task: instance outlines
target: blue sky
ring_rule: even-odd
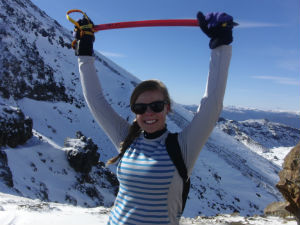
[[[190,18],[195,19],[198,10],[204,13],[222,11],[232,15],[240,25],[234,31],[233,53],[224,103],[225,106],[237,106],[273,110],[300,111],[300,23],[300,0],[191,0],[129,0],[125,1],[119,0],[93,0],[54,0],[50,1],[38,0],[32,0],[35,4],[69,30],[73,30],[73,26],[65,17],[67,11],[71,9],[81,9],[97,24],[127,21],[161,19],[177,19]],[[161,80],[166,84],[173,99],[181,104],[198,104],[204,92],[208,69],[210,50],[208,46],[209,40],[198,27],[157,27],[153,28],[135,28],[110,30],[97,32],[94,48],[142,80],[155,78]],[[80,15],[70,14],[74,19],[78,19]]]

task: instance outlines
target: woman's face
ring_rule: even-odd
[[[148,133],[153,133],[162,129],[165,127],[166,116],[170,110],[170,105],[166,104],[165,104],[163,109],[162,111],[157,113],[152,111],[148,105],[146,112],[142,114],[136,114],[136,119],[138,124],[141,128],[143,130],[147,132]],[[165,100],[163,94],[158,90],[154,90],[156,91],[146,91],[141,94],[140,94],[135,103],[142,103],[147,104],[158,101],[163,101]]]

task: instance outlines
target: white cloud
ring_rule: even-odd
[[[111,52],[100,51],[100,53],[107,57],[122,58],[126,57],[124,54]]]
[[[272,58],[274,58],[276,61],[276,66],[282,69],[283,69],[294,72],[299,72],[300,68],[299,59],[300,56],[299,51],[297,48],[285,48],[277,46],[273,46],[270,48],[266,49],[263,51],[262,51],[265,57]]]
[[[299,71],[299,62],[296,58],[295,60],[282,60],[278,63],[280,68],[286,69],[290,71]]]
[[[257,28],[274,27],[282,27],[287,25],[284,24],[276,23],[260,22],[241,21],[238,21],[239,25],[237,28]]]
[[[253,76],[251,77],[255,79],[268,80],[273,81],[273,82],[281,84],[290,85],[300,85],[300,81],[296,79],[292,78],[285,77],[271,76]]]

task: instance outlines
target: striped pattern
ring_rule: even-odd
[[[170,224],[168,213],[167,199],[169,187],[174,174],[175,168],[167,153],[165,145],[162,144],[160,140],[147,141],[142,136],[135,141],[126,152],[118,166],[117,174],[120,184],[119,192],[115,202],[115,205],[111,212],[110,220],[108,224],[113,225],[119,225],[124,224],[133,225],[137,225],[141,224],[145,225],[156,224]]]

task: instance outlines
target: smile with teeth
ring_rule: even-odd
[[[147,121],[143,121],[147,124],[153,124],[158,121],[156,120],[145,120]]]

